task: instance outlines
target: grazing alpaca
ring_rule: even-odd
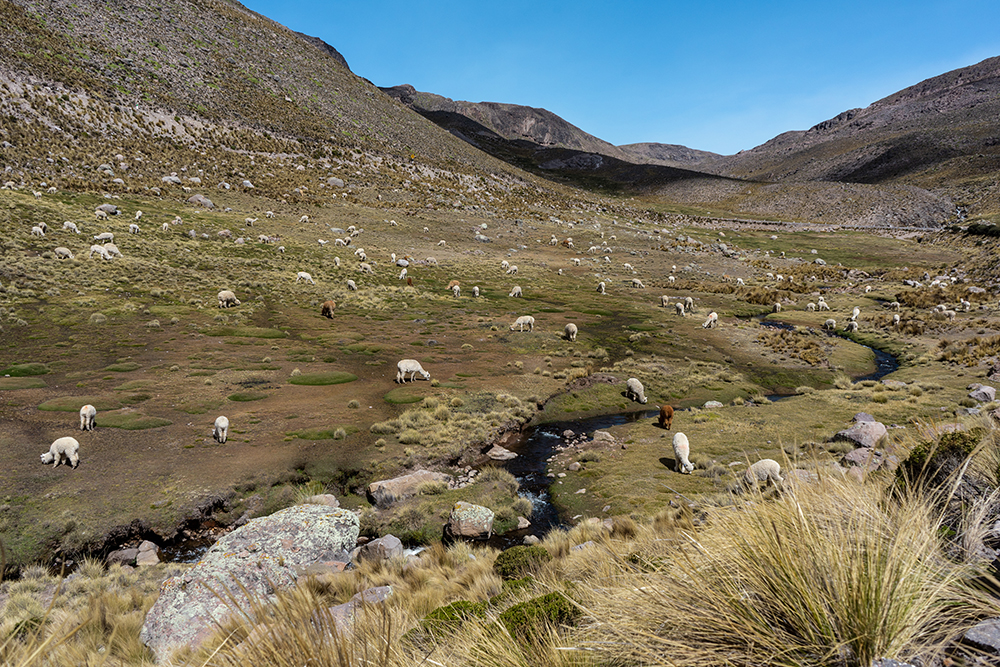
[[[671,429],[674,411],[671,405],[665,405],[660,407],[658,422],[659,426],[667,430]]]

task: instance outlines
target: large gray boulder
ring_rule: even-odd
[[[454,538],[487,539],[492,535],[493,523],[495,516],[493,511],[487,508],[459,500],[454,506],[446,526],[447,535]]]
[[[886,435],[887,431],[886,427],[880,422],[874,421],[858,421],[849,428],[838,432],[833,438],[834,441],[846,441],[854,443],[859,447],[869,448],[874,447],[879,440]]]
[[[223,537],[210,548],[199,563],[182,575],[170,578],[162,584],[159,598],[147,614],[140,636],[141,641],[152,650],[158,663],[167,660],[172,652],[183,647],[196,648],[210,636],[218,623],[248,604],[247,595],[261,601],[273,599],[276,590],[292,586],[304,568],[329,561],[347,562],[358,537],[359,524],[357,515],[347,510],[319,505],[298,505],[255,520]]]
[[[401,499],[417,495],[420,485],[429,482],[443,482],[447,484],[452,478],[447,474],[425,470],[418,470],[413,473],[389,480],[382,480],[371,483],[366,491],[371,502],[379,508],[384,508]]]

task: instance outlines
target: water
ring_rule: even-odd
[[[502,535],[495,535],[488,543],[496,548],[505,548],[521,543],[526,535],[543,536],[552,529],[559,529],[567,527],[556,506],[550,502],[549,485],[554,481],[546,476],[547,460],[553,453],[554,448],[563,444],[563,431],[570,430],[577,436],[585,435],[590,436],[595,431],[645,419],[658,418],[659,410],[644,410],[634,412],[605,415],[579,420],[548,423],[526,429],[517,441],[506,447],[519,456],[504,464],[504,468],[516,477],[520,485],[519,495],[532,501],[533,513],[530,519],[532,525],[526,529],[511,531]]]

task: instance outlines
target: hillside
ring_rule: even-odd
[[[863,109],[848,110],[805,131],[786,132],[753,149],[715,162],[718,171],[735,177],[776,182],[803,181],[833,181],[867,184],[905,184],[938,191],[952,197],[972,215],[991,216],[1000,213],[1000,200],[992,184],[1000,169],[1000,133],[995,122],[1000,112],[1000,56],[926,80],[877,101]]]

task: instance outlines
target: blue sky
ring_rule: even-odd
[[[243,0],[247,7],[293,29],[323,38],[345,56],[353,72],[383,87],[406,83],[457,100],[504,102],[548,109],[589,133],[617,145],[647,141],[674,144],[726,154],[753,147],[785,131],[806,129],[847,109],[862,107],[919,81],[1000,54],[1000,2],[972,0],[797,2],[663,1],[517,0],[495,3],[413,0],[372,0],[340,3],[315,0]]]

